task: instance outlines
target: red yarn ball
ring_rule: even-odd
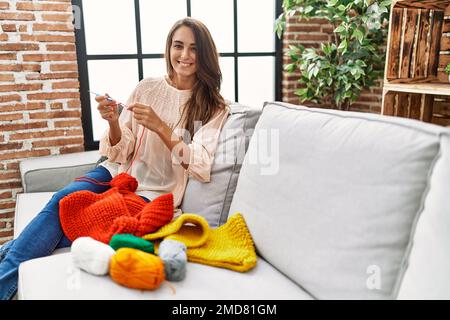
[[[116,187],[120,190],[125,190],[129,191],[134,192],[137,190],[138,184],[137,180],[133,177],[126,173],[120,173],[112,179],[110,183],[111,187]]]

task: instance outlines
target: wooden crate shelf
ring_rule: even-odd
[[[449,40],[445,32],[449,32],[449,21],[444,20],[450,11],[450,0],[394,0],[392,4],[387,49],[386,64],[383,93],[382,113],[386,115],[413,118],[431,123],[436,116],[446,118],[445,115],[436,114],[433,107],[436,95],[450,96],[450,84],[447,77],[442,75],[442,71],[447,57],[441,59],[441,44]]]
[[[446,95],[450,96],[450,84],[436,83],[385,83],[383,89],[383,90],[401,92],[411,93],[426,94],[431,94],[436,95],[434,94]]]

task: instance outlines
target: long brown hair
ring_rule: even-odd
[[[199,21],[189,17],[187,17],[176,22],[171,29],[167,37],[165,53],[166,63],[168,76],[173,80],[174,70],[170,61],[170,52],[173,36],[176,30],[182,26],[190,27],[195,37],[196,47],[196,59],[197,69],[196,74],[197,80],[192,89],[192,95],[186,103],[180,121],[184,120],[185,128],[190,134],[191,139],[194,134],[194,121],[201,121],[202,126],[209,121],[219,109],[224,108],[226,104],[224,99],[220,93],[220,88],[222,79],[222,75],[219,64],[217,49],[209,31],[205,25]]]

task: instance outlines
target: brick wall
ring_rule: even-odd
[[[317,19],[303,20],[299,21],[297,17],[293,16],[287,20],[286,31],[283,36],[283,55],[288,51],[288,46],[301,44],[306,47],[320,47],[321,43],[331,42],[331,36],[334,28],[324,19]],[[351,110],[364,112],[381,113],[382,86],[381,81],[379,86],[363,91],[359,100],[352,105]],[[282,86],[282,95],[283,101],[295,104],[301,104],[309,106],[329,108],[331,106],[323,104],[321,105],[309,102],[301,103],[298,97],[294,93],[299,87],[297,80],[301,74],[297,70],[292,74],[283,71]],[[283,64],[290,63],[290,58],[287,56],[283,56]]]
[[[15,200],[16,194],[22,192],[19,170],[19,161],[27,158],[83,151],[83,133],[81,125],[81,108],[79,90],[72,11],[70,0],[32,1],[0,0],[0,244],[12,237]]]

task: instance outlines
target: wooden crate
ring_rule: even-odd
[[[383,100],[384,105],[383,114],[388,115],[408,118],[415,119],[431,123],[433,115],[434,96],[432,95],[421,94],[401,92],[389,91],[384,95]]]
[[[388,115],[411,118],[432,123],[435,117],[434,104],[435,96],[439,94],[450,96],[450,85],[447,79],[442,79],[442,61],[440,61],[440,49],[443,33],[445,13],[450,5],[450,0],[394,0],[392,5],[387,50],[385,77],[384,81],[382,114]]]
[[[392,6],[388,44],[386,78],[388,82],[398,82],[402,83],[415,82],[431,82],[438,81],[437,72],[439,61],[440,46],[442,35],[442,30],[444,19],[444,12],[450,1],[434,1],[430,0],[418,1],[405,1],[395,1]]]
[[[440,125],[446,126],[450,126],[450,96],[435,96],[433,110],[433,117],[431,122]]]

